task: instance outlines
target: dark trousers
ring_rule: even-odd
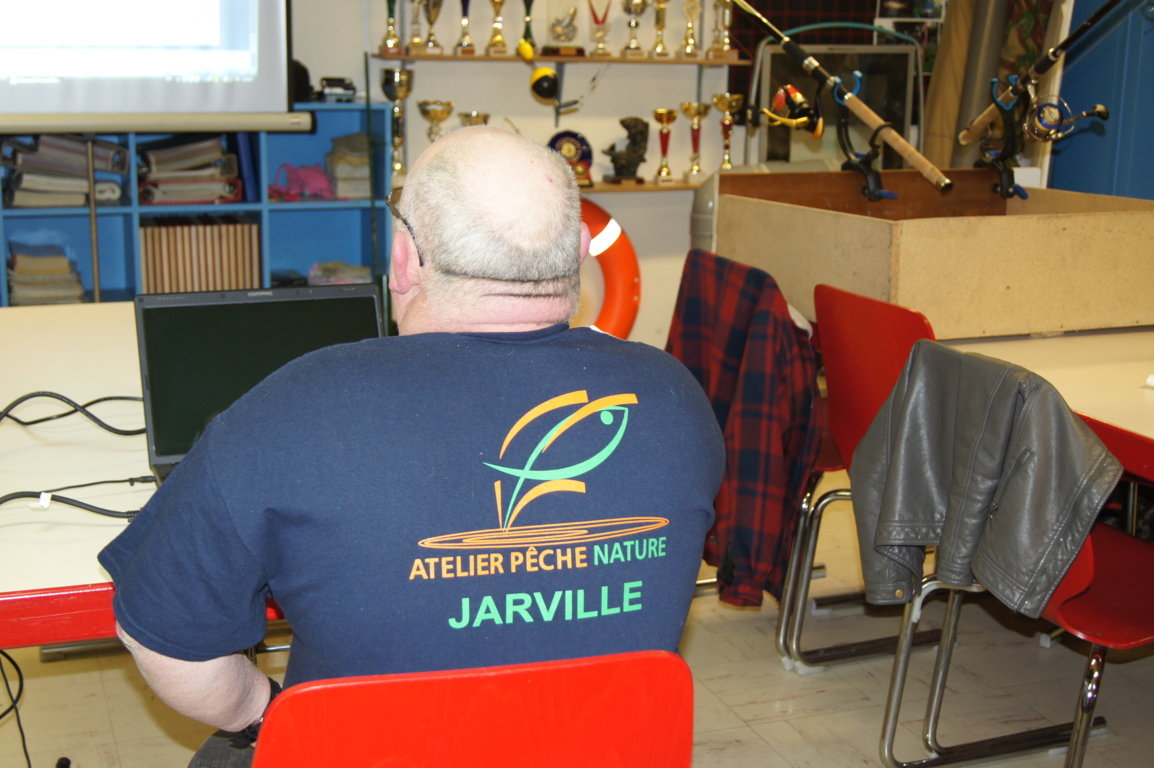
[[[217,731],[205,741],[194,755],[189,764],[189,768],[250,768],[255,749],[250,741],[237,733]]]

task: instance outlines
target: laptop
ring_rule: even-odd
[[[135,314],[142,384],[149,465],[160,483],[185,456],[210,420],[277,368],[306,353],[333,344],[352,342],[384,335],[384,315],[381,289],[376,283],[234,291],[136,295]]]

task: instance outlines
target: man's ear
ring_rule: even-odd
[[[415,245],[411,237],[404,229],[399,227],[394,230],[390,256],[389,287],[391,291],[402,295],[408,293],[413,287],[421,284],[421,269]]]
[[[579,263],[582,263],[588,257],[592,237],[590,229],[586,223],[582,220],[580,227],[580,240]]]

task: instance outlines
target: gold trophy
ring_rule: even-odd
[[[430,142],[434,142],[442,136],[441,124],[454,112],[455,104],[449,101],[429,100],[418,101],[418,106],[420,113],[430,124],[426,134]]]
[[[490,117],[489,113],[481,112],[474,110],[467,112],[459,112],[458,116],[463,127],[483,125],[487,125]]]
[[[681,107],[682,113],[691,120],[691,143],[692,151],[690,157],[690,165],[684,176],[686,181],[695,181],[702,173],[700,162],[700,139],[702,120],[710,111],[711,104],[703,102],[682,102]]]
[[[608,18],[612,0],[607,0],[602,11],[598,13],[593,0],[588,0],[589,8],[592,21],[591,38],[594,43],[594,48],[590,55],[596,57],[607,57],[612,55],[605,42],[608,34],[609,27]]]
[[[622,0],[622,5],[628,16],[629,39],[621,54],[624,58],[642,58],[646,55],[637,37],[637,33],[639,25],[639,18],[647,7],[648,0]]]
[[[738,57],[738,51],[733,47],[730,35],[730,28],[732,24],[732,16],[733,0],[714,0],[714,39],[707,53],[707,58],[714,59],[730,59]]]
[[[503,33],[503,18],[501,14],[505,0],[489,0],[493,11],[492,31],[488,42],[485,49],[486,55],[495,56],[506,55],[508,50]]]
[[[670,126],[677,118],[676,110],[659,108],[654,110],[654,118],[660,125],[659,133],[661,157],[655,180],[658,184],[674,182],[674,179],[668,161],[668,153],[670,137]]]
[[[420,29],[420,17],[423,0],[412,0],[411,5],[411,11],[409,15],[411,26],[411,33],[406,48],[406,53],[409,54],[419,53],[423,51],[424,41]]]
[[[532,28],[532,10],[533,0],[523,0],[525,10],[523,34],[521,39],[526,40],[535,52],[537,47],[533,37]]]
[[[470,34],[470,27],[469,12],[470,0],[461,0],[462,13],[461,22],[461,32],[458,40],[454,47],[454,53],[459,56],[470,56],[476,54],[476,48]]]
[[[701,14],[701,5],[699,0],[686,0],[683,10],[684,17],[686,21],[686,28],[680,51],[680,56],[688,58],[696,58],[701,54],[697,38],[696,27]]]
[[[403,147],[405,139],[405,113],[404,102],[411,93],[412,81],[412,70],[401,68],[386,68],[381,70],[381,86],[385,96],[393,104],[392,111],[392,177],[396,179],[404,176]]]
[[[436,37],[434,28],[442,8],[443,0],[423,0],[425,17],[428,26],[427,37],[424,44],[424,52],[433,55],[443,55],[444,49]]]
[[[381,42],[379,52],[381,56],[396,55],[403,53],[403,48],[397,28],[396,15],[396,0],[387,0],[387,14],[386,31]]]
[[[713,103],[723,114],[721,122],[723,145],[723,154],[720,170],[729,170],[733,168],[730,150],[734,121],[732,115],[743,107],[744,101],[744,94],[727,92],[720,94],[714,94]]]
[[[654,0],[655,12],[655,43],[651,55],[655,58],[660,58],[669,57],[671,53],[664,40],[664,34],[666,23],[666,8],[668,0]]]
[[[549,0],[547,11],[548,28],[547,43],[542,49],[542,54],[554,56],[585,56],[585,48],[576,42],[578,31],[576,20],[578,11],[577,0]]]

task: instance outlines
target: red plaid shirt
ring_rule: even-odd
[[[695,249],[687,257],[666,349],[690,369],[708,394],[726,440],[727,468],[716,502],[717,521],[706,542],[704,561],[717,567],[722,601],[742,606],[761,605],[764,590],[780,598],[804,487],[816,461],[821,432],[819,398],[814,350],[806,334],[792,323],[786,302],[773,278],[763,271]]]

